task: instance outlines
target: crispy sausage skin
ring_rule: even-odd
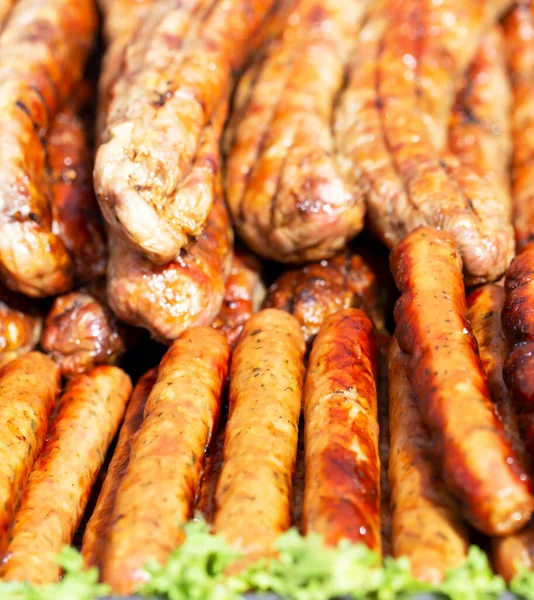
[[[77,284],[83,284],[97,277],[105,274],[107,256],[106,243],[100,211],[93,193],[92,180],[92,159],[89,149],[83,121],[71,111],[63,110],[56,118],[47,140],[47,159],[50,172],[52,189],[52,209],[54,224],[72,259],[74,268],[74,279]]]
[[[513,96],[511,119],[513,145],[512,164],[512,195],[513,213],[516,241],[519,249],[534,239],[534,169],[532,165],[532,157],[534,153],[534,143],[532,132],[534,125],[534,3],[530,0],[519,0],[504,21],[504,28],[509,71],[511,76]]]
[[[516,454],[524,460],[525,451],[519,430],[517,414],[517,408],[511,398],[505,383],[503,373],[507,350],[507,346],[502,327],[501,317],[505,299],[505,291],[503,286],[493,284],[489,284],[475,289],[467,298],[467,318],[471,324],[472,329],[477,342],[481,360],[487,379],[492,398],[508,438]]]
[[[0,71],[5,74],[0,85],[0,129],[1,133],[0,154],[0,188],[2,195],[0,215],[0,275],[8,287],[31,296],[48,296],[67,291],[73,284],[73,265],[65,244],[52,228],[51,191],[46,169],[46,134],[51,128],[59,108],[69,98],[81,79],[85,62],[96,28],[96,12],[92,0],[18,0],[0,36]]]
[[[464,516],[476,527],[485,533],[493,535],[505,535],[521,529],[528,520],[534,507],[530,481],[507,439],[502,425],[492,405],[490,393],[470,325],[466,318],[466,305],[462,275],[462,263],[452,237],[445,232],[430,228],[420,228],[405,238],[392,252],[391,265],[396,284],[402,294],[395,307],[396,335],[400,348],[408,354],[408,378],[420,403],[421,416],[434,439],[443,477],[450,489],[461,501]]]
[[[0,557],[5,552],[8,542],[8,532],[28,476],[45,441],[48,424],[48,418],[59,392],[60,376],[59,370],[52,360],[39,352],[30,352],[4,365],[0,370],[0,446],[3,456],[0,466]]]
[[[118,489],[130,460],[130,451],[133,437],[139,429],[143,419],[144,410],[147,399],[157,379],[157,367],[147,372],[137,383],[130,399],[120,431],[119,437],[101,490],[95,507],[84,532],[81,552],[87,567],[96,566],[100,568],[112,515]]]
[[[438,5],[422,0],[378,0],[373,6],[349,65],[347,84],[339,100],[334,120],[336,145],[348,184],[361,187],[366,198],[367,216],[372,229],[389,247],[393,247],[418,226],[431,225],[448,231],[453,237],[461,253],[469,284],[498,279],[507,267],[514,251],[513,234],[508,208],[494,191],[490,183],[450,154],[442,154],[445,145],[447,128],[456,88],[461,82],[461,77],[474,56],[481,37],[509,5],[509,0],[447,0]]]
[[[305,448],[306,473],[303,512],[304,532],[316,532],[322,535],[326,543],[336,546],[342,539],[362,542],[374,550],[381,551],[380,521],[380,465],[378,445],[379,431],[377,405],[376,375],[378,366],[378,354],[373,325],[369,318],[360,309],[346,309],[327,318],[314,341],[310,356],[304,396]]]
[[[372,318],[377,329],[384,329],[384,317],[376,275],[361,257],[347,249],[330,259],[307,265],[299,269],[287,271],[270,287],[264,303],[264,307],[281,309],[294,315],[300,322],[307,341],[311,341],[327,317],[341,310],[353,307],[364,309]]]
[[[259,52],[240,82],[237,90],[233,117],[229,124],[227,140],[227,187],[229,208],[236,228],[245,241],[259,254],[283,262],[300,262],[327,258],[338,251],[363,228],[365,207],[361,190],[356,186],[350,187],[346,185],[341,174],[330,125],[336,96],[343,82],[344,67],[368,2],[364,0],[355,2],[340,0],[299,0],[288,18],[285,29]]]
[[[465,74],[462,88],[458,94],[453,108],[449,131],[449,149],[465,164],[489,181],[510,213],[511,209],[510,182],[509,168],[511,163],[512,145],[510,116],[511,106],[511,88],[507,69],[503,36],[501,27],[495,27],[483,38],[473,61]]]
[[[108,366],[101,366],[86,374],[71,380],[59,403],[58,411],[53,421],[48,437],[31,473],[14,522],[9,545],[1,570],[2,578],[7,581],[25,581],[37,584],[51,583],[60,579],[61,570],[55,559],[63,545],[71,543],[73,534],[82,516],[95,480],[102,465],[108,448],[121,421],[131,390],[131,380],[120,368]]]
[[[274,309],[266,309],[255,314],[245,325],[232,358],[229,397],[229,415],[225,433],[223,464],[216,491],[216,511],[213,526],[215,532],[223,535],[229,543],[250,558],[270,554],[272,544],[290,524],[291,485],[297,451],[298,427],[303,386],[305,341],[298,321],[287,313]]]
[[[189,0],[178,5],[172,0],[164,0],[151,6],[124,54],[121,74],[113,85],[101,144],[97,152],[95,166],[95,189],[104,215],[112,230],[153,262],[162,265],[174,259],[193,237],[201,233],[212,207],[213,196],[210,192],[211,165],[203,159],[202,146],[208,124],[220,103],[228,100],[234,78],[233,73],[246,60],[250,43],[259,33],[262,25],[276,6],[275,0],[237,0],[208,2]]]
[[[406,556],[410,560],[412,575],[417,579],[436,584],[440,583],[448,570],[461,564],[467,556],[468,544],[467,530],[461,519],[459,508],[441,480],[434,461],[432,437],[422,423],[417,399],[407,378],[408,356],[400,350],[397,341],[392,341],[389,358],[390,438],[389,476],[391,492],[392,520],[392,544],[394,557]]]
[[[220,329],[225,335],[231,347],[235,347],[243,327],[246,322],[259,308],[265,296],[265,289],[261,277],[261,263],[256,257],[247,251],[241,250],[234,253],[229,276],[226,282],[225,292],[223,302],[219,313],[212,325],[215,329]]]
[[[174,342],[160,363],[157,380],[146,403],[143,421],[132,443],[130,459],[117,493],[103,563],[103,580],[111,585],[115,592],[121,594],[132,593],[146,578],[143,568],[150,558],[163,564],[171,551],[179,545],[183,535],[182,526],[190,517],[202,470],[204,451],[216,426],[220,408],[222,390],[226,380],[230,350],[223,334],[209,327],[190,328]]]
[[[534,523],[531,522],[525,529],[513,535],[501,538],[493,538],[492,543],[492,556],[495,569],[507,582],[511,581],[518,571],[525,570],[530,571],[534,569]]]
[[[63,376],[68,378],[88,371],[97,365],[113,363],[127,349],[129,338],[126,327],[120,324],[107,304],[105,280],[99,280],[86,288],[57,297],[54,301],[45,321],[41,342],[42,347],[60,367]]]
[[[36,347],[41,336],[43,321],[40,307],[26,297],[14,293],[0,285],[0,366]]]

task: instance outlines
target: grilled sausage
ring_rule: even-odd
[[[377,382],[378,408],[379,438],[380,480],[380,508],[381,542],[382,553],[383,557],[392,555],[392,523],[390,486],[388,476],[390,448],[389,407],[388,380],[388,358],[391,336],[382,334],[378,336],[379,342],[379,362]]]
[[[205,229],[198,240],[185,252],[165,266],[155,266],[138,252],[127,247],[124,242],[114,236],[111,240],[108,274],[108,297],[110,305],[119,318],[134,325],[148,329],[156,340],[168,343],[175,339],[188,327],[211,324],[219,312],[224,298],[226,278],[231,267],[232,247],[232,232],[223,199],[219,192]]]
[[[244,251],[234,253],[230,273],[227,280],[223,302],[219,314],[213,323],[213,327],[222,331],[226,336],[228,343],[234,348],[246,321],[259,309],[265,295],[265,289],[261,277],[261,264],[253,255]]]
[[[372,549],[380,551],[380,466],[378,444],[379,431],[377,408],[377,395],[375,378],[378,366],[378,355],[372,321],[359,309],[347,309],[330,316],[321,327],[311,350],[304,394],[305,454],[306,469],[303,520],[305,532],[316,532],[322,535],[326,543],[336,546],[342,539],[362,542]]]
[[[520,248],[534,239],[534,170],[532,166],[532,158],[534,151],[534,141],[531,133],[534,127],[534,3],[530,0],[519,0],[504,21],[504,28],[509,71],[511,76],[513,98],[511,114],[511,123],[513,144],[512,165],[512,190],[513,218],[517,245]]]
[[[470,324],[467,320],[461,259],[452,239],[446,232],[428,228],[420,228],[405,238],[394,250],[391,256],[391,267],[397,285],[402,295],[395,307],[396,335],[400,348],[408,354],[408,378],[419,401],[422,418],[434,439],[443,477],[452,492],[460,498],[464,515],[475,527],[490,535],[503,535],[517,531],[527,522],[534,507],[530,479],[523,470],[507,439],[502,425],[495,412]]]
[[[529,571],[534,570],[534,523],[531,522],[525,529],[513,535],[502,538],[493,538],[492,543],[492,556],[495,569],[507,582],[511,581],[516,574],[522,570]]]
[[[88,371],[97,365],[113,363],[126,349],[130,338],[125,327],[119,323],[107,304],[105,285],[105,281],[100,280],[85,288],[56,298],[46,318],[41,341],[42,347],[60,367],[63,375],[68,378]]]
[[[132,445],[130,460],[117,492],[103,563],[103,580],[111,585],[115,592],[121,594],[132,593],[147,576],[143,569],[148,560],[155,560],[163,564],[172,550],[180,544],[183,535],[182,526],[190,517],[202,469],[204,451],[216,426],[219,413],[222,388],[226,380],[230,350],[223,334],[208,327],[191,328],[174,342],[160,364],[157,381],[148,398],[145,408],[145,417]]]
[[[458,94],[453,108],[449,132],[449,149],[466,165],[477,172],[491,183],[495,192],[502,198],[503,205],[507,207],[508,214],[511,214],[510,180],[509,171],[511,160],[512,146],[510,116],[511,104],[511,90],[506,65],[504,42],[501,28],[495,26],[483,39],[472,63],[465,75],[462,88]]]
[[[109,446],[121,421],[131,390],[130,378],[117,367],[101,366],[86,374],[71,380],[60,401],[58,412],[54,418],[49,435],[31,473],[14,522],[9,545],[1,571],[2,578],[7,581],[25,581],[36,584],[51,583],[60,579],[61,569],[54,558],[63,546],[71,543],[74,532],[81,519],[92,488]]]
[[[0,214],[0,275],[9,288],[33,296],[47,296],[67,291],[72,286],[73,272],[72,262],[65,245],[52,228],[51,191],[46,172],[46,152],[44,138],[51,127],[59,108],[65,102],[81,79],[85,61],[91,45],[96,26],[96,13],[92,0],[18,0],[0,37],[0,71],[5,74],[0,85],[0,151],[2,203]]]
[[[105,274],[107,255],[106,244],[100,212],[93,193],[92,182],[92,158],[89,150],[83,121],[69,110],[65,110],[56,117],[47,141],[47,159],[51,177],[52,195],[52,209],[54,224],[73,261],[75,283],[80,285]]]
[[[346,186],[341,175],[330,127],[335,98],[343,82],[344,67],[368,2],[339,0],[298,0],[282,32],[259,52],[238,86],[233,117],[229,125],[227,140],[227,186],[229,208],[236,228],[245,241],[259,254],[283,262],[299,262],[326,258],[338,251],[363,228],[364,204],[360,188]]]
[[[156,381],[158,369],[154,368],[147,372],[137,383],[130,399],[120,431],[119,437],[101,490],[95,507],[85,529],[83,539],[81,552],[87,567],[96,566],[100,568],[117,493],[119,487],[130,460],[130,451],[133,438],[142,423],[145,405],[148,397]]]
[[[30,352],[4,365],[0,370],[0,446],[3,458],[0,464],[0,557],[6,551],[8,540],[8,532],[28,476],[45,440],[49,416],[59,390],[60,380],[59,370],[51,359],[38,352]]]
[[[257,313],[245,324],[238,344],[234,352],[231,367],[229,398],[229,415],[225,434],[223,464],[216,491],[216,511],[213,527],[215,532],[223,535],[228,542],[251,559],[271,552],[273,543],[290,524],[291,483],[295,464],[304,372],[304,338],[297,320],[283,311],[267,309]]]
[[[43,320],[40,307],[25,297],[14,293],[0,285],[0,366],[21,355],[32,350],[39,342],[41,334]]]
[[[353,253],[348,249],[330,259],[307,265],[299,269],[285,272],[269,289],[263,306],[284,310],[294,315],[300,322],[307,341],[311,341],[327,317],[341,310],[353,307],[362,308],[371,316],[377,328],[381,330],[384,326],[384,318],[376,276],[373,271],[359,255]]]
[[[123,70],[113,87],[101,144],[97,152],[95,164],[95,187],[102,210],[111,229],[156,264],[164,264],[174,259],[192,236],[201,234],[213,203],[210,180],[212,167],[202,156],[203,139],[209,122],[219,105],[228,101],[234,73],[246,59],[249,45],[276,4],[275,0],[219,0],[209,3],[193,0],[178,5],[172,0],[154,3],[129,44],[123,60]]]
[[[347,85],[340,97],[334,120],[335,139],[348,185],[361,187],[365,195],[370,228],[391,248],[411,231],[422,225],[431,225],[448,231],[453,237],[461,253],[467,278],[470,284],[500,278],[513,255],[513,232],[507,208],[488,182],[451,155],[442,154],[454,93],[463,73],[474,56],[481,37],[509,5],[509,0],[447,0],[438,5],[421,0],[379,0],[373,6],[349,65]]]
[[[448,570],[457,566],[466,559],[468,548],[468,538],[466,527],[460,517],[459,508],[441,480],[433,456],[433,441],[427,429],[422,425],[418,402],[407,379],[408,356],[399,350],[397,341],[391,343],[389,364],[390,432],[391,445],[389,463],[389,475],[391,491],[392,521],[392,540],[394,557],[405,556],[410,560],[412,575],[417,579],[436,584],[441,582]]]
[[[516,409],[505,384],[503,376],[503,371],[507,348],[506,342],[502,328],[501,317],[505,296],[505,292],[503,286],[487,284],[476,289],[467,297],[467,317],[470,323],[477,342],[481,360],[487,379],[492,398],[508,438],[516,454],[524,460],[525,456],[525,451],[520,435]]]

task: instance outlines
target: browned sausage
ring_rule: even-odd
[[[441,582],[448,570],[461,564],[467,556],[468,538],[466,527],[460,517],[459,507],[440,479],[433,453],[433,442],[428,430],[422,425],[418,402],[407,379],[408,356],[400,351],[397,342],[393,340],[390,350],[389,370],[390,426],[391,445],[389,463],[389,475],[391,490],[393,552],[395,557],[406,556],[410,561],[412,575],[417,579],[437,584]]]
[[[85,61],[91,46],[97,23],[95,7],[91,0],[18,0],[1,34],[0,71],[4,74],[0,88],[0,165],[0,188],[2,192],[2,208],[0,212],[0,274],[8,287],[31,296],[47,296],[68,291],[72,285],[73,273],[72,262],[65,245],[53,229],[50,184],[46,171],[46,135],[50,130],[59,109],[72,94],[82,78]]]
[[[180,544],[183,536],[182,526],[188,519],[191,513],[201,474],[205,447],[209,442],[218,419],[222,389],[226,379],[230,349],[222,333],[208,327],[191,328],[174,342],[160,364],[156,383],[149,396],[145,408],[144,419],[132,444],[130,460],[117,492],[103,563],[102,578],[119,594],[130,594],[148,577],[143,568],[148,560],[155,560],[163,564],[172,550]]]
[[[3,580],[25,581],[36,584],[51,583],[60,579],[61,569],[55,558],[65,544],[71,544],[73,534],[83,515],[91,490],[110,444],[121,421],[131,390],[130,378],[119,368],[101,365],[88,374],[79,376],[71,381],[62,397],[45,444],[30,475],[19,509],[16,514],[9,545],[1,570]]]
[[[59,370],[52,360],[39,352],[31,352],[4,365],[0,370],[0,443],[2,451],[2,459],[0,463],[0,556],[2,556],[8,545],[8,532],[28,476],[45,441],[48,424],[48,418],[59,390],[60,380]]]
[[[402,295],[395,307],[396,335],[400,348],[409,355],[408,376],[414,392],[419,399],[422,418],[434,438],[443,478],[453,493],[460,498],[464,515],[475,527],[490,535],[503,535],[517,531],[528,521],[534,507],[530,480],[513,451],[495,411],[470,324],[466,318],[466,305],[462,275],[462,262],[453,240],[446,232],[430,228],[420,228],[405,238],[391,253],[391,266],[396,283]]]
[[[374,550],[381,551],[380,520],[380,466],[378,444],[379,431],[377,408],[376,374],[378,366],[378,354],[372,321],[359,309],[347,309],[330,316],[321,327],[311,350],[304,395],[305,447],[306,474],[303,513],[304,532],[316,532],[322,535],[327,544],[336,545],[343,539],[362,542]]]
[[[224,443],[224,461],[216,492],[216,512],[213,526],[216,533],[222,534],[229,543],[251,559],[271,552],[273,543],[290,524],[291,485],[297,451],[298,430],[304,374],[304,338],[297,320],[286,312],[267,308],[253,316],[245,325],[232,359],[229,398],[229,414]]]
[[[492,542],[493,558],[493,562],[497,573],[503,577],[507,582],[511,581],[518,572],[524,570],[530,571],[534,570],[534,524],[532,521],[525,529],[513,535],[501,538],[493,538]]]
[[[235,347],[243,327],[247,320],[259,309],[265,294],[265,289],[261,277],[261,265],[257,258],[245,251],[238,251],[234,255],[230,272],[226,285],[223,303],[219,313],[213,324],[214,328],[222,330],[231,346]]]
[[[100,567],[106,543],[107,533],[111,523],[111,519],[118,489],[130,460],[130,451],[133,438],[142,423],[145,405],[148,397],[156,381],[157,375],[157,367],[147,372],[137,383],[130,399],[113,456],[108,468],[106,476],[95,507],[85,529],[83,539],[81,552],[87,567],[95,566]]]

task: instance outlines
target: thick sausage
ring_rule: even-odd
[[[9,545],[1,570],[1,577],[7,581],[25,581],[36,584],[51,583],[60,579],[61,569],[54,558],[65,544],[70,544],[75,530],[83,514],[93,485],[105,458],[107,450],[120,424],[131,390],[130,378],[119,368],[101,365],[89,373],[72,379],[61,399],[44,447],[33,468],[16,514]]]
[[[213,324],[214,328],[219,329],[225,333],[230,346],[235,347],[243,327],[246,322],[259,308],[265,296],[265,289],[261,277],[261,265],[257,258],[245,251],[238,251],[233,255],[231,270],[227,280],[223,302],[219,313]]]
[[[60,380],[59,370],[51,359],[38,352],[31,352],[4,365],[0,370],[0,450],[2,457],[0,464],[0,557],[7,548],[8,532],[28,476],[45,441],[48,424],[48,418],[56,399],[59,390]]]
[[[88,371],[97,365],[113,363],[127,349],[131,336],[124,325],[119,322],[107,304],[105,280],[98,280],[87,287],[58,297],[54,301],[46,318],[41,341],[41,346],[54,360],[60,366],[63,376],[68,378]]]
[[[150,394],[145,407],[144,419],[132,445],[130,460],[117,493],[103,561],[102,579],[111,585],[115,592],[121,594],[132,593],[148,576],[143,570],[148,560],[155,560],[163,564],[169,555],[180,543],[183,537],[182,526],[190,517],[202,470],[204,453],[216,426],[219,413],[222,390],[226,380],[230,350],[223,334],[209,327],[191,328],[174,342],[160,364],[156,383]]]
[[[120,431],[119,437],[101,490],[95,507],[85,529],[83,539],[81,552],[87,567],[95,566],[100,567],[107,539],[107,533],[111,523],[111,519],[118,489],[130,460],[130,451],[133,438],[142,423],[145,405],[148,397],[156,381],[157,375],[157,367],[147,372],[137,383],[130,399]]]
[[[420,228],[405,238],[391,253],[391,266],[396,283],[402,295],[395,307],[396,335],[400,348],[409,355],[408,376],[414,392],[419,399],[422,418],[434,438],[443,477],[452,492],[460,498],[464,515],[475,527],[490,535],[503,535],[517,531],[528,521],[534,507],[530,480],[513,451],[491,401],[491,397],[470,324],[467,320],[461,259],[452,238],[445,232],[430,228]]]
[[[531,522],[525,529],[513,535],[502,538],[493,538],[492,543],[492,556],[495,569],[507,582],[511,581],[518,572],[523,570],[530,571],[534,570],[534,523]]]
[[[0,165],[0,188],[2,192],[2,208],[0,212],[0,274],[8,287],[32,296],[47,296],[69,291],[73,278],[73,265],[65,244],[52,228],[51,191],[46,171],[46,135],[50,130],[59,109],[72,94],[82,77],[85,61],[91,46],[97,23],[95,7],[91,0],[18,0],[0,37]]]
[[[229,398],[229,415],[225,435],[223,465],[216,492],[216,512],[213,526],[215,532],[223,535],[230,544],[251,558],[271,553],[273,544],[281,533],[290,526],[291,485],[297,451],[298,426],[300,413],[304,373],[304,338],[297,320],[283,311],[267,309],[256,314],[246,323],[232,358]]]
[[[95,160],[95,189],[104,215],[112,230],[155,263],[164,264],[174,259],[192,238],[201,234],[213,203],[209,180],[210,164],[202,160],[203,139],[209,122],[220,104],[228,100],[234,78],[233,72],[247,60],[249,47],[276,4],[275,0],[217,0],[210,2],[191,0],[177,4],[174,0],[163,0],[153,5],[129,42],[123,61],[123,68],[113,87],[104,130]]]
[[[516,454],[524,460],[525,456],[525,449],[520,435],[517,414],[517,408],[511,398],[503,378],[503,370],[507,350],[507,346],[502,327],[501,318],[505,297],[504,286],[489,284],[476,289],[467,297],[467,317],[470,323],[477,342],[481,360],[487,379],[492,398],[508,438]]]
[[[369,547],[380,552],[381,544],[380,521],[380,465],[378,444],[379,432],[377,405],[376,375],[378,366],[378,354],[372,321],[359,309],[347,309],[330,316],[321,327],[311,350],[304,394],[305,456],[306,469],[303,514],[304,532],[316,532],[322,535],[326,543],[335,546],[343,539],[363,542]]]
[[[408,356],[401,351],[395,339],[391,344],[389,361],[390,435],[391,442],[389,464],[389,475],[391,491],[393,552],[395,557],[406,556],[410,561],[412,575],[417,579],[437,584],[441,582],[448,570],[461,564],[467,556],[468,544],[467,529],[460,516],[459,507],[440,479],[433,454],[433,442],[428,430],[422,425],[418,402],[407,379]]]

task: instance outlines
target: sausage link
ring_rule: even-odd
[[[131,390],[130,378],[117,367],[104,366],[96,368],[87,375],[82,375],[71,381],[62,397],[48,437],[31,473],[14,522],[9,545],[1,571],[2,578],[7,581],[24,581],[36,584],[43,584],[59,581],[61,570],[55,558],[65,544],[70,544],[75,530],[82,517],[93,485],[105,458],[107,450],[120,424]]]
[[[271,553],[274,541],[290,524],[291,487],[297,451],[298,426],[301,406],[304,372],[304,338],[297,320],[287,313],[273,309],[266,309],[253,316],[245,325],[232,359],[229,398],[229,416],[225,434],[223,464],[216,492],[216,512],[214,520],[214,531],[223,535],[230,544],[251,558]]]
[[[304,394],[305,451],[306,474],[303,513],[304,532],[316,532],[322,535],[326,543],[336,546],[343,538],[364,543],[370,548],[381,551],[380,522],[380,465],[378,445],[379,432],[377,406],[376,375],[378,364],[378,353],[372,323],[365,313],[357,309],[347,309],[330,316],[321,327],[311,350]]]
[[[223,334],[209,327],[191,328],[176,340],[165,355],[159,367],[157,380],[146,402],[144,419],[132,444],[130,460],[117,492],[103,563],[103,579],[118,594],[131,594],[148,576],[142,569],[150,559],[164,564],[168,556],[180,543],[183,536],[182,525],[188,520],[199,485],[205,448],[209,443],[218,419],[222,390],[226,380],[230,350]]]
[[[0,558],[8,545],[8,532],[29,474],[45,440],[48,424],[48,418],[59,392],[60,380],[59,370],[52,360],[39,352],[31,352],[4,365],[0,370],[0,450],[2,457],[0,464]]]
[[[144,410],[147,399],[157,379],[157,367],[147,372],[137,383],[130,399],[120,431],[119,437],[100,492],[94,509],[85,529],[83,539],[81,551],[86,567],[96,566],[100,568],[117,493],[130,459],[130,451],[133,438],[139,429],[143,419]]]
[[[507,439],[502,425],[494,409],[471,327],[466,318],[466,305],[462,275],[462,263],[452,238],[445,232],[430,228],[420,228],[405,238],[391,253],[391,266],[396,283],[402,295],[395,307],[396,335],[400,348],[409,355],[408,376],[414,392],[419,399],[422,419],[434,437],[443,477],[452,492],[460,498],[464,515],[475,527],[490,535],[503,535],[517,531],[528,521],[534,507],[530,479],[523,470]]]
[[[501,538],[493,538],[492,543],[492,556],[495,569],[507,582],[511,581],[516,574],[523,570],[530,571],[534,570],[534,524],[532,521],[525,529],[513,535]]]
[[[393,340],[390,349],[389,369],[390,427],[390,442],[389,475],[391,491],[393,553],[395,557],[405,556],[409,558],[412,574],[417,579],[437,584],[441,582],[448,570],[461,564],[467,556],[468,538],[466,527],[460,517],[459,508],[439,477],[433,455],[433,442],[429,433],[422,424],[418,403],[407,378],[408,356],[399,349],[397,342]]]

